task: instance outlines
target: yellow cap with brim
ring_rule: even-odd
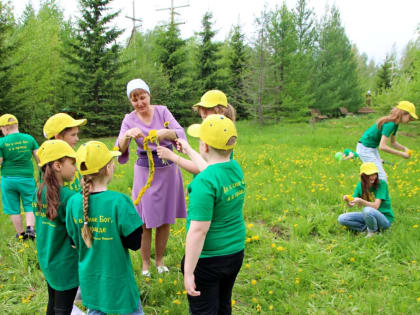
[[[187,132],[190,136],[201,139],[205,143],[210,146],[217,149],[226,150],[232,149],[236,145],[236,141],[232,144],[228,144],[229,140],[233,137],[237,137],[237,131],[235,126],[233,122],[228,118],[222,115],[214,114],[209,116],[200,124],[194,124],[188,127]]]
[[[418,119],[418,117],[416,114],[416,110],[414,104],[408,101],[402,101],[398,103],[397,108],[401,109],[402,110],[407,111],[413,118]]]
[[[101,168],[102,168],[110,162],[112,158],[116,157],[121,155],[121,152],[108,149],[104,143],[97,141],[90,141],[80,146],[76,153],[76,159],[77,167],[81,174],[84,175],[94,174],[99,172]]]
[[[205,107],[206,108],[210,108],[215,107],[219,105],[226,107],[228,106],[227,98],[225,94],[222,91],[218,90],[209,90],[211,91],[207,91],[201,98],[201,101],[198,103],[194,105],[194,107],[199,106]]]
[[[43,129],[44,137],[50,139],[57,135],[65,129],[68,128],[76,127],[84,125],[87,123],[87,119],[77,119],[79,120],[74,119],[69,115],[65,113],[59,113],[52,116],[48,119],[44,125]]]
[[[363,174],[370,175],[379,173],[377,166],[372,162],[366,162],[362,164],[360,168],[360,174]]]
[[[1,116],[0,117],[0,127],[16,124],[18,123],[18,121],[16,117],[14,115],[10,114],[5,114]]]
[[[76,153],[70,145],[66,142],[62,140],[48,140],[43,143],[38,150],[36,154],[37,154],[39,161],[39,166],[41,167],[50,162],[55,161],[64,157],[76,158]]]

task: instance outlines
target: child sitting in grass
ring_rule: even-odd
[[[375,232],[382,230],[388,229],[391,225],[394,219],[394,215],[391,206],[387,183],[383,180],[379,179],[378,174],[379,172],[375,164],[371,162],[366,162],[361,165],[360,169],[361,181],[358,183],[352,196],[345,195],[343,198],[347,203],[350,208],[356,205],[363,208],[362,212],[351,212],[339,215],[338,222],[352,230],[361,232],[367,230],[368,232],[367,237],[373,236]]]

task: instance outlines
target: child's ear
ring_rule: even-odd
[[[209,151],[209,145],[205,143],[204,144],[205,152],[208,153]]]
[[[59,172],[61,170],[62,164],[58,161],[54,161],[52,165],[53,170]]]

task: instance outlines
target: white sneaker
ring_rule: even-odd
[[[166,273],[170,271],[169,270],[166,266],[162,265],[163,266],[157,266],[157,270],[159,274],[166,272]]]
[[[71,315],[84,315],[86,314],[75,305],[73,305],[73,309],[72,310]]]
[[[149,270],[142,270],[142,276],[149,277],[151,276],[151,274]]]

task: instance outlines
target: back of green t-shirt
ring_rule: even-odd
[[[246,233],[243,215],[243,208],[245,193],[245,184],[242,171],[238,163],[231,159],[229,162],[220,163],[209,165],[207,168],[197,175],[188,187],[189,195],[189,201],[187,221],[187,230],[189,229],[191,221],[211,221],[210,227],[207,233],[202,252],[200,258],[228,255],[236,253],[244,249],[245,233]]]
[[[72,289],[79,286],[78,271],[78,262],[77,251],[71,245],[66,228],[66,205],[69,198],[76,193],[64,187],[60,188],[60,204],[57,211],[58,215],[53,221],[46,217],[47,204],[46,199],[46,185],[42,192],[42,208],[38,210],[37,201],[37,197],[34,193],[33,206],[37,235],[36,243],[37,249],[37,254],[40,266],[48,283],[53,289],[61,291]]]
[[[140,227],[143,223],[130,198],[122,193],[111,191],[105,191],[89,195],[88,224],[93,236],[93,243],[91,248],[87,248],[81,236],[81,230],[84,224],[83,207],[83,196],[79,193],[73,196],[68,203],[66,220],[68,233],[73,240],[78,251],[79,261],[79,274],[81,291],[83,296],[83,303],[87,308],[99,310],[105,313],[118,313],[123,314],[132,312],[138,307],[139,299],[139,294],[128,250],[122,245],[121,236],[126,237]]]
[[[398,125],[391,121],[392,122],[387,122],[383,124],[381,129],[378,129],[377,123],[376,123],[369,128],[363,135],[360,141],[364,146],[372,148],[377,148],[379,145],[383,134],[387,137],[389,137],[392,135],[396,135],[398,129]]]
[[[371,189],[370,191],[373,195],[373,200],[371,200],[371,202],[375,201],[375,199],[382,199],[381,204],[378,210],[386,216],[391,224],[394,220],[394,215],[393,211],[391,207],[391,203],[389,194],[388,190],[388,186],[386,182],[382,180],[379,180],[379,184],[377,188],[375,189]],[[356,187],[353,194],[353,197],[362,197],[362,186],[361,182],[359,182]]]
[[[33,151],[39,148],[39,147],[35,139],[30,135],[22,133],[12,133],[0,139],[0,157],[4,158],[1,166],[2,176],[27,177],[33,177],[33,168],[32,157]]]

